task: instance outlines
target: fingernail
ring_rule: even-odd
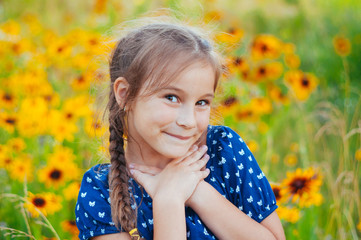
[[[207,154],[205,154],[204,158],[206,159],[204,160],[209,160],[210,156]]]
[[[135,171],[136,170],[130,169],[130,173],[133,175]]]
[[[209,148],[205,145],[204,145],[201,147],[201,151],[205,151]]]

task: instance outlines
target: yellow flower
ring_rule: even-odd
[[[17,97],[13,94],[9,92],[7,92],[0,90],[0,108],[13,109],[17,106]]]
[[[264,81],[272,81],[277,79],[282,75],[283,69],[283,65],[279,62],[269,62],[271,63],[261,64],[256,67],[251,71],[251,75],[249,79],[248,80],[252,82],[257,83]]]
[[[355,155],[355,159],[358,161],[361,161],[361,148],[360,148],[356,151]]]
[[[258,151],[259,147],[258,143],[254,140],[249,140],[247,143],[247,145],[249,149],[252,153],[254,153]]]
[[[25,155],[21,156],[14,159],[14,160],[9,167],[10,176],[12,179],[17,180],[20,182],[24,182],[25,178],[27,182],[28,182],[33,179],[33,175],[34,169],[32,161],[30,157]]]
[[[293,71],[288,71],[285,75],[285,81],[286,83],[291,89],[295,95],[296,98],[301,101],[305,101],[309,96],[315,89],[317,86],[317,79],[313,74],[309,73],[303,73],[303,72],[299,70],[295,70]]]
[[[342,36],[335,36],[333,39],[333,43],[335,51],[338,55],[342,56],[346,56],[350,54],[351,50],[351,45],[350,41],[346,38]]]
[[[296,155],[292,153],[285,156],[287,157],[284,158],[284,162],[287,166],[292,167],[296,165],[298,161],[298,159]]]
[[[86,90],[88,89],[93,78],[93,74],[85,72],[86,73],[81,73],[81,74],[72,79],[71,85],[73,89],[77,91]]]
[[[304,206],[319,205],[322,201],[322,196],[319,192],[322,182],[322,178],[320,174],[311,168],[304,170],[299,168],[294,172],[287,172],[287,178],[282,181],[281,186],[281,193],[291,199],[292,202],[298,202],[300,206]]]
[[[236,109],[235,114],[235,119],[238,121],[240,121],[255,122],[259,120],[259,114],[257,114],[257,113],[254,108],[253,108],[249,105],[243,105],[245,106],[240,106]]]
[[[12,157],[11,151],[8,146],[2,145],[0,145],[0,168],[2,168],[9,169],[12,164],[14,160],[13,155]]]
[[[66,200],[70,200],[77,199],[80,188],[80,183],[76,182],[72,182],[74,183],[69,184],[69,186],[64,189],[63,192],[64,196]]]
[[[254,60],[269,59],[276,59],[281,55],[282,51],[282,43],[279,39],[274,36],[270,35],[259,35],[254,38],[254,39],[251,46],[251,56],[252,56]]]
[[[231,27],[225,32],[223,32],[217,35],[215,40],[224,43],[225,43],[231,47],[233,46],[233,47],[237,45],[240,42],[244,35],[244,31],[241,29],[237,27]]]
[[[71,141],[74,139],[74,135],[78,130],[78,129],[75,122],[71,121],[67,121],[67,120],[62,113],[62,112],[55,110],[51,110],[50,113],[48,117],[49,123],[49,130],[50,134],[54,136],[54,137],[57,141],[62,142],[65,140]]]
[[[239,104],[239,100],[234,96],[229,96],[223,100],[221,104],[217,109],[217,110],[223,117],[230,116],[234,115],[237,108]]]
[[[66,99],[64,102],[63,107],[63,111],[66,112],[73,112],[76,117],[82,117],[89,116],[93,113],[92,112],[89,107],[90,105],[94,103],[94,99],[90,96],[85,94],[80,94],[76,96],[75,97]]]
[[[98,137],[103,135],[107,130],[107,129],[102,123],[98,117],[94,114],[93,117],[88,117],[86,118],[85,127],[85,131],[88,135],[90,137]]]
[[[285,56],[285,63],[287,67],[293,69],[297,69],[300,65],[300,60],[299,56],[298,56],[295,54],[288,54],[286,55]]]
[[[250,104],[250,108],[253,109],[256,114],[261,115],[266,114],[270,114],[272,111],[272,105],[271,101],[267,98],[263,97],[260,97],[256,98],[252,98]]]
[[[11,35],[15,35],[16,36],[20,34],[21,28],[18,22],[17,22],[13,20],[9,20],[0,25],[0,30],[7,34]]]
[[[94,6],[93,11],[95,12],[93,13],[101,14],[105,13],[106,7],[108,1],[106,0],[96,0]]]
[[[209,11],[205,14],[204,19],[204,21],[208,23],[208,22],[212,22],[221,20],[224,16],[223,12],[221,11],[215,10],[211,10],[213,11]]]
[[[277,213],[280,219],[282,219],[288,222],[295,223],[300,219],[300,210],[296,208],[287,207],[281,206],[279,206],[276,210]]]
[[[48,187],[54,186],[53,187],[57,188],[64,185],[67,181],[78,178],[79,176],[80,171],[78,167],[73,163],[69,162],[61,162],[57,163],[51,162],[45,167],[39,170],[38,173],[39,181],[44,183]]]
[[[286,105],[289,104],[289,99],[286,94],[283,93],[280,88],[274,85],[269,85],[267,89],[270,97],[274,102],[284,104]]]
[[[7,142],[7,146],[9,146],[9,148],[16,152],[20,152],[25,149],[26,145],[23,139],[21,138],[12,138]]]
[[[245,58],[239,57],[233,57],[228,59],[227,58],[226,64],[230,74],[240,74],[243,79],[247,79],[248,74],[249,70],[249,65]]]
[[[287,55],[290,54],[294,54],[295,50],[296,50],[296,46],[292,43],[284,43],[282,46],[283,53]]]
[[[0,112],[0,127],[3,128],[10,133],[13,133],[18,123],[18,116],[13,113]]]
[[[55,147],[53,153],[49,154],[48,159],[48,164],[62,164],[60,165],[66,164],[73,163],[76,157],[73,153],[73,150],[69,148],[62,146],[61,147],[60,145]]]
[[[61,209],[61,198],[52,193],[47,193],[33,194],[30,192],[28,192],[27,202],[24,203],[24,207],[28,210],[33,217],[38,217],[39,215],[39,211],[43,213],[46,217],[49,214],[53,214]]]
[[[270,184],[274,194],[277,202],[278,204],[282,203],[286,201],[285,197],[281,194],[281,186],[278,184],[274,184],[272,183]]]

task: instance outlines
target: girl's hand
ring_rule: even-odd
[[[148,167],[144,165],[132,164],[129,165],[130,171],[136,181],[142,185],[153,200],[156,198],[161,197],[172,198],[180,200],[185,203],[193,193],[199,182],[208,176],[209,170],[204,168],[210,157],[206,154],[207,148],[205,145],[198,149],[196,146],[187,153],[185,157],[173,159],[163,170],[153,167]]]

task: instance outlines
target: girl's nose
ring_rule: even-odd
[[[177,121],[176,121],[178,125],[187,128],[192,128],[196,126],[196,122],[195,111],[194,107],[192,106],[183,105],[180,109],[178,114]]]

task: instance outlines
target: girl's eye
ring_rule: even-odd
[[[165,98],[172,102],[176,103],[177,101],[178,103],[178,98],[174,95],[166,95]]]
[[[205,106],[209,105],[209,101],[207,100],[201,100],[197,102],[197,105]]]

